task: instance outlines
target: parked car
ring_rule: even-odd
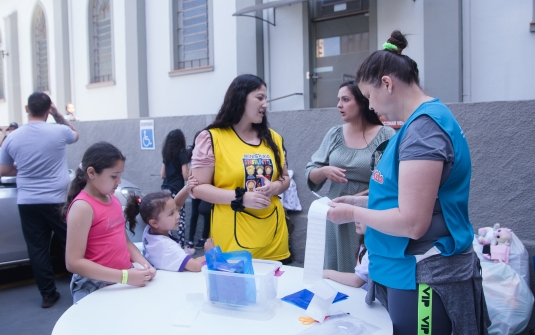
[[[17,198],[16,177],[0,177],[0,268],[4,268],[29,262],[26,244],[23,236],[17,204]],[[123,179],[121,183],[115,192],[115,196],[119,199],[124,209],[128,195],[132,192],[141,196],[142,194],[139,188],[135,184]],[[145,224],[139,215],[138,218],[138,223],[134,235],[127,229],[128,235],[133,243],[134,242],[140,249],[142,234]],[[54,256],[64,252],[56,238],[51,237],[51,254]],[[73,170],[69,170],[72,181],[74,174]]]

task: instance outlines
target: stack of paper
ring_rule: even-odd
[[[324,256],[325,250],[325,243],[326,221],[327,213],[330,207],[326,204],[331,201],[328,197],[324,197],[313,202],[309,208],[308,217],[307,236],[306,243],[304,269],[304,275],[303,280],[304,284],[308,286],[313,285],[323,279]]]

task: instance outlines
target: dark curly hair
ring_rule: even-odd
[[[107,142],[101,141],[90,146],[85,152],[82,159],[81,166],[76,168],[76,176],[71,182],[67,196],[67,200],[62,210],[62,217],[65,219],[71,203],[86,185],[87,183],[87,169],[92,166],[96,173],[99,174],[105,169],[113,167],[118,161],[125,161],[126,159],[119,149]]]
[[[237,77],[233,80],[226,92],[223,103],[213,123],[206,128],[206,130],[217,128],[228,128],[239,123],[245,111],[245,105],[248,94],[262,87],[267,87],[266,83],[257,76],[249,74],[245,74]],[[266,143],[274,153],[276,165],[282,179],[282,170],[281,158],[282,154],[272,138],[267,119],[267,113],[264,113],[261,124],[252,124],[252,128],[256,130],[261,141]]]
[[[176,129],[169,132],[165,139],[162,149],[162,156],[165,161],[169,163],[177,159],[180,153],[186,151],[186,146],[185,137],[183,133],[180,129]]]
[[[135,235],[135,228],[137,224],[136,216],[140,214],[142,219],[147,223],[152,219],[157,219],[158,214],[165,209],[166,202],[170,199],[172,199],[171,194],[168,190],[161,191],[150,193],[141,198],[134,194],[130,194],[127,200],[127,204],[124,210],[124,215],[128,225],[128,229]]]

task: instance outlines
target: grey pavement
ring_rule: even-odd
[[[69,289],[71,274],[64,274],[56,280],[57,291],[62,295],[53,307],[46,309],[41,308],[41,297],[36,285],[34,282],[28,283],[6,288],[0,289],[0,334],[15,334],[34,335],[51,334],[56,322],[61,316],[72,304],[72,298]],[[0,271],[0,277],[4,272]]]

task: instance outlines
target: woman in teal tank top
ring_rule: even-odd
[[[463,132],[450,110],[439,100],[426,95],[420,88],[418,66],[412,59],[400,53],[408,44],[405,36],[395,30],[382,50],[372,53],[357,70],[356,81],[364,96],[369,99],[369,107],[385,120],[404,121],[404,125],[390,141],[370,180],[368,208],[356,207],[357,197],[347,196],[333,199],[327,218],[335,223],[356,222],[358,232],[364,235],[369,254],[369,275],[373,283],[369,286],[388,310],[393,324],[394,334],[487,334],[487,328],[490,324],[483,292],[479,261],[472,249],[473,229],[468,217],[468,203],[471,171],[470,152]]]

